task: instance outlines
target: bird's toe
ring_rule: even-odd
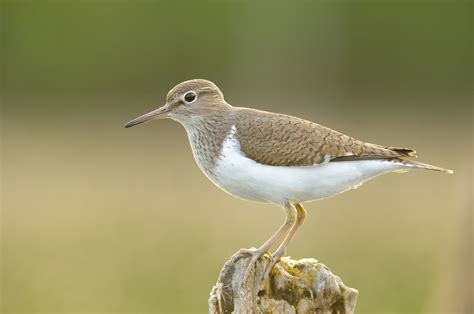
[[[264,275],[263,275],[261,280],[262,284],[269,278],[271,272],[275,265],[283,256],[285,252],[283,251],[276,251],[272,256],[272,258],[265,271]]]
[[[249,256],[251,257],[246,267],[247,267],[243,277],[242,278],[241,283],[242,287],[245,285],[250,278],[251,273],[256,269],[257,262],[261,257],[267,253],[269,253],[265,250],[261,249],[252,248],[250,249],[242,249],[237,252],[234,256],[238,256],[240,257],[245,256]]]
[[[257,248],[253,247],[251,248],[243,248],[239,249],[236,253],[233,254],[231,258],[234,258],[244,256],[253,256],[258,250]]]

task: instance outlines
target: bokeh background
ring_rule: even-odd
[[[346,284],[359,290],[358,313],[472,313],[472,135],[472,6],[470,1],[271,1],[47,1],[1,0],[1,160],[1,313],[135,313],[206,312],[209,292],[224,262],[239,248],[260,245],[284,221],[283,211],[275,206],[242,201],[224,193],[207,180],[195,164],[183,127],[172,121],[160,121],[126,130],[123,123],[162,104],[168,90],[183,79],[206,78],[217,82],[231,104],[296,115],[326,125],[366,141],[395,146],[416,148],[422,161],[455,169],[454,176],[425,171],[383,176],[338,197],[307,204],[309,218],[291,244],[288,254],[295,258],[314,257],[328,265]]]

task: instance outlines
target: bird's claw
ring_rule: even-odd
[[[243,288],[245,284],[248,280],[251,272],[254,269],[259,258],[266,254],[269,254],[271,258],[269,263],[266,267],[264,273],[260,279],[260,287],[264,287],[264,282],[268,279],[272,269],[284,254],[284,251],[276,251],[273,255],[262,249],[258,249],[253,247],[249,249],[243,248],[241,249],[232,256],[234,258],[240,257],[244,255],[251,256],[251,258],[249,262],[246,270],[241,282],[241,288]]]
[[[254,254],[258,249],[257,249],[254,247],[253,247],[249,249],[245,248],[242,248],[237,251],[237,252],[232,255],[231,259],[233,259],[239,257],[243,255],[249,255],[253,256]]]
[[[276,264],[284,254],[284,252],[278,252],[278,251],[271,255],[272,258],[270,262],[267,266],[265,271],[263,275],[262,274],[260,289],[262,289],[266,280],[268,279],[270,274],[272,270]]]
[[[243,288],[245,284],[248,280],[251,272],[254,269],[259,258],[268,253],[267,251],[261,248],[255,248],[253,247],[249,249],[243,248],[241,249],[232,256],[232,258],[236,258],[244,256],[251,256],[251,258],[247,266],[247,268],[241,281],[241,288]]]

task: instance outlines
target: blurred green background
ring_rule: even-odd
[[[420,171],[377,178],[361,188],[327,200],[307,204],[309,218],[290,246],[288,254],[295,258],[314,257],[329,266],[346,284],[359,290],[358,313],[472,313],[472,45],[472,4],[468,1],[322,1],[316,2],[234,1],[1,1],[1,143],[1,313],[133,313],[206,312],[209,292],[224,262],[239,248],[260,245],[284,221],[283,211],[275,206],[246,202],[229,196],[210,183],[195,164],[183,127],[172,121],[161,121],[126,130],[123,123],[164,103],[165,93],[179,81],[203,77],[217,82],[229,103],[299,116],[326,125],[366,141],[395,146],[416,148],[422,161],[455,169],[454,175]]]

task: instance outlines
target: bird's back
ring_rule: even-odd
[[[236,133],[242,149],[246,156],[262,164],[278,166],[309,166],[335,161],[384,159],[390,159],[402,157],[415,156],[415,152],[410,149],[390,147],[366,143],[321,125],[302,119],[288,115],[272,113],[248,108],[235,108],[237,113],[235,117]]]

